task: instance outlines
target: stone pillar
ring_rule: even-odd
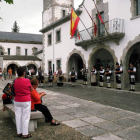
[[[0,56],[0,68],[4,69],[3,68],[3,58],[4,57]]]

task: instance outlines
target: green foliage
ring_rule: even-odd
[[[12,31],[13,32],[19,33],[19,28],[21,27],[18,26],[16,21],[15,20],[13,27],[12,29],[11,27]]]
[[[5,2],[9,4],[13,4],[13,0],[4,0]],[[0,1],[1,1],[2,0],[0,0]]]

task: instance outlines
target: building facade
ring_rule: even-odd
[[[102,24],[97,17],[97,11],[93,1],[91,0],[84,0],[76,11],[76,12],[84,23],[87,29],[87,31],[80,21],[78,25],[78,29],[80,34],[80,38],[77,36],[71,39],[69,34],[70,30],[70,18],[69,14],[65,15],[64,17],[60,17],[56,20],[52,20],[49,24],[44,24],[48,17],[44,13],[48,11],[51,6],[53,10],[53,3],[47,3],[49,7],[43,13],[43,28],[40,30],[43,34],[43,59],[44,69],[47,73],[49,66],[53,66],[55,72],[60,65],[67,79],[68,78],[68,74],[71,68],[74,67],[78,74],[78,78],[81,79],[81,75],[80,70],[85,63],[89,71],[94,64],[98,68],[101,63],[105,68],[108,64],[114,72],[116,62],[118,62],[122,65],[124,73],[122,75],[122,80],[123,88],[129,87],[129,76],[127,72],[128,71],[130,60],[137,69],[136,76],[136,83],[140,83],[140,48],[140,35],[139,31],[140,13],[140,0],[123,0],[123,2],[120,0],[95,0],[99,11],[105,24]],[[95,35],[93,23],[84,8],[84,5],[92,17],[97,26],[97,34]],[[113,73],[112,78],[112,82],[114,86],[116,85],[115,76]],[[90,71],[88,75],[88,82],[90,83]],[[63,0],[63,4],[68,3],[68,0]],[[45,7],[45,1],[44,4]]]
[[[21,33],[4,32],[0,32],[0,56],[3,60],[3,62],[1,66],[3,69],[4,67],[8,70],[11,66],[13,74],[15,74],[16,71],[19,66],[27,66],[29,70],[33,66],[36,71],[41,65],[42,67],[42,35],[31,34]]]

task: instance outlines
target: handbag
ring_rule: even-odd
[[[3,90],[3,94],[4,93],[8,96],[15,96],[14,88],[13,83],[8,83]]]

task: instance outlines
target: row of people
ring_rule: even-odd
[[[103,87],[104,85],[104,76],[106,76],[107,88],[111,88],[111,78],[112,72],[109,66],[107,66],[106,71],[103,67],[103,65],[100,65],[100,69],[101,70],[97,71],[96,66],[93,66],[91,72],[91,84],[92,86],[96,86],[97,84],[97,75],[99,72],[100,78],[100,87]],[[130,63],[128,71],[130,82],[130,90],[128,91],[135,91],[135,81],[136,67],[134,67],[132,63]],[[120,63],[116,62],[116,67],[114,72],[116,76],[117,89],[121,90],[121,74],[123,73],[123,69],[122,68],[119,64]],[[84,85],[87,85],[87,80],[88,68],[87,70],[85,65],[84,63],[82,70],[80,71],[82,72]]]

